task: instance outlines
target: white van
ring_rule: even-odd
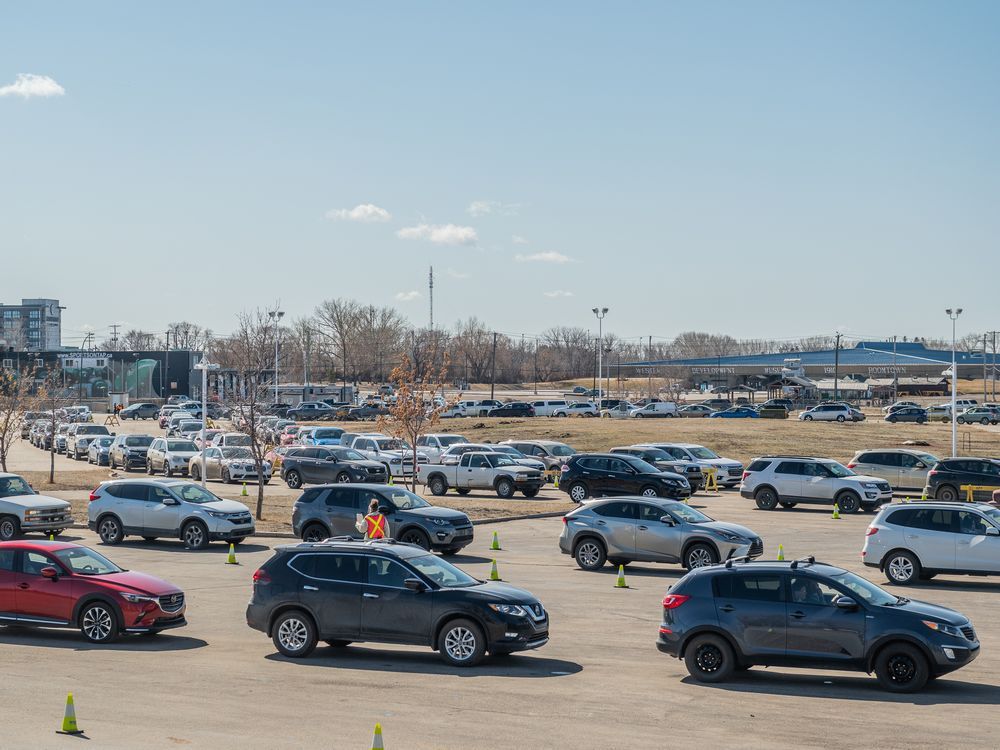
[[[628,415],[633,418],[672,418],[678,416],[678,408],[675,402],[657,401],[648,404],[640,408],[634,409]]]
[[[557,410],[564,409],[568,406],[568,402],[564,399],[550,399],[546,400],[538,400],[530,402],[535,411],[535,416],[540,416],[551,417]]]

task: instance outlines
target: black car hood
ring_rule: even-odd
[[[540,602],[535,596],[524,590],[502,582],[488,581],[479,585],[465,589],[469,594],[484,602],[496,602],[516,604],[532,604]]]
[[[898,612],[911,614],[920,619],[930,619],[957,626],[964,625],[969,622],[969,618],[955,610],[925,602],[912,600],[901,605],[888,607],[888,609]]]
[[[665,471],[656,472],[642,473],[637,476],[645,478],[664,480],[667,479],[678,481],[687,481],[686,477],[678,473]]]

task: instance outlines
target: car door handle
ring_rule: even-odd
[[[30,585],[27,583],[22,582],[18,584],[18,588],[24,590],[29,589]]]
[[[791,613],[790,612],[790,617],[797,619],[801,619],[805,617],[806,615],[804,612],[800,611],[796,611]]]
[[[379,595],[377,594],[365,592],[363,595],[364,598],[374,599],[378,599]]]
[[[724,605],[719,607],[719,611],[726,613],[728,613],[734,611],[735,607],[732,605]]]
[[[318,591],[318,588],[310,585],[304,585],[302,590],[313,591]]]
[[[607,523],[603,520],[598,520],[597,522],[596,520],[596,525],[604,526]]]
[[[644,525],[640,525],[639,527],[638,525],[638,530],[648,530],[648,527]]]

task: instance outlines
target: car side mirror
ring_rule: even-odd
[[[162,500],[162,504],[172,506],[179,505],[179,501],[175,498],[171,497],[164,497]]]
[[[325,460],[329,462],[335,462],[338,458],[334,455],[328,455]]]
[[[59,576],[58,570],[52,566],[48,566],[43,568],[42,568],[40,572],[43,577],[54,581],[58,580]]]
[[[916,467],[916,468],[921,469],[927,468],[927,465],[921,462],[917,462]]]
[[[665,515],[660,518],[660,522],[665,524],[669,526],[674,526],[675,524],[674,520],[670,515]]]
[[[409,578],[404,580],[404,586],[409,590],[419,593],[426,591],[427,587],[425,583],[419,579],[415,578]]]
[[[846,596],[840,596],[835,600],[834,605],[839,609],[853,611],[857,609],[858,605],[856,601],[850,597]]]
[[[1000,536],[1000,530],[994,527],[990,527],[986,529],[985,534],[987,536]]]
[[[391,514],[393,509],[388,506],[383,505],[378,507],[378,512],[384,515]]]

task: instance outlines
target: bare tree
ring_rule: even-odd
[[[226,404],[230,408],[235,428],[249,437],[249,448],[256,468],[257,478],[257,498],[255,515],[258,520],[262,519],[264,496],[264,456],[270,446],[262,435],[260,429],[268,399],[269,390],[273,385],[274,328],[265,311],[258,309],[251,312],[240,313],[237,318],[237,329],[229,338],[217,342],[220,364],[228,369],[235,379],[236,387],[228,390],[226,394]]]
[[[337,357],[342,367],[342,376],[345,381],[350,377],[350,368],[353,364],[354,346],[360,313],[360,305],[352,300],[336,299],[324,301],[317,309],[316,314],[317,322],[329,341],[333,343]]]
[[[34,393],[31,372],[26,368],[19,373],[12,369],[0,370],[0,470],[6,472],[8,454],[15,441],[20,438],[20,429],[25,414],[34,408],[36,397]]]
[[[209,346],[213,337],[212,331],[197,324],[185,321],[171,323],[168,327],[171,337],[170,346],[175,349],[184,349],[194,351],[205,351]]]
[[[44,379],[36,385],[35,405],[40,409],[45,411],[45,418],[49,423],[51,439],[49,448],[50,462],[48,484],[54,484],[56,447],[55,438],[60,421],[60,417],[64,416],[62,409],[72,403],[73,399],[67,392],[64,384],[62,372],[57,369],[46,371]]]

